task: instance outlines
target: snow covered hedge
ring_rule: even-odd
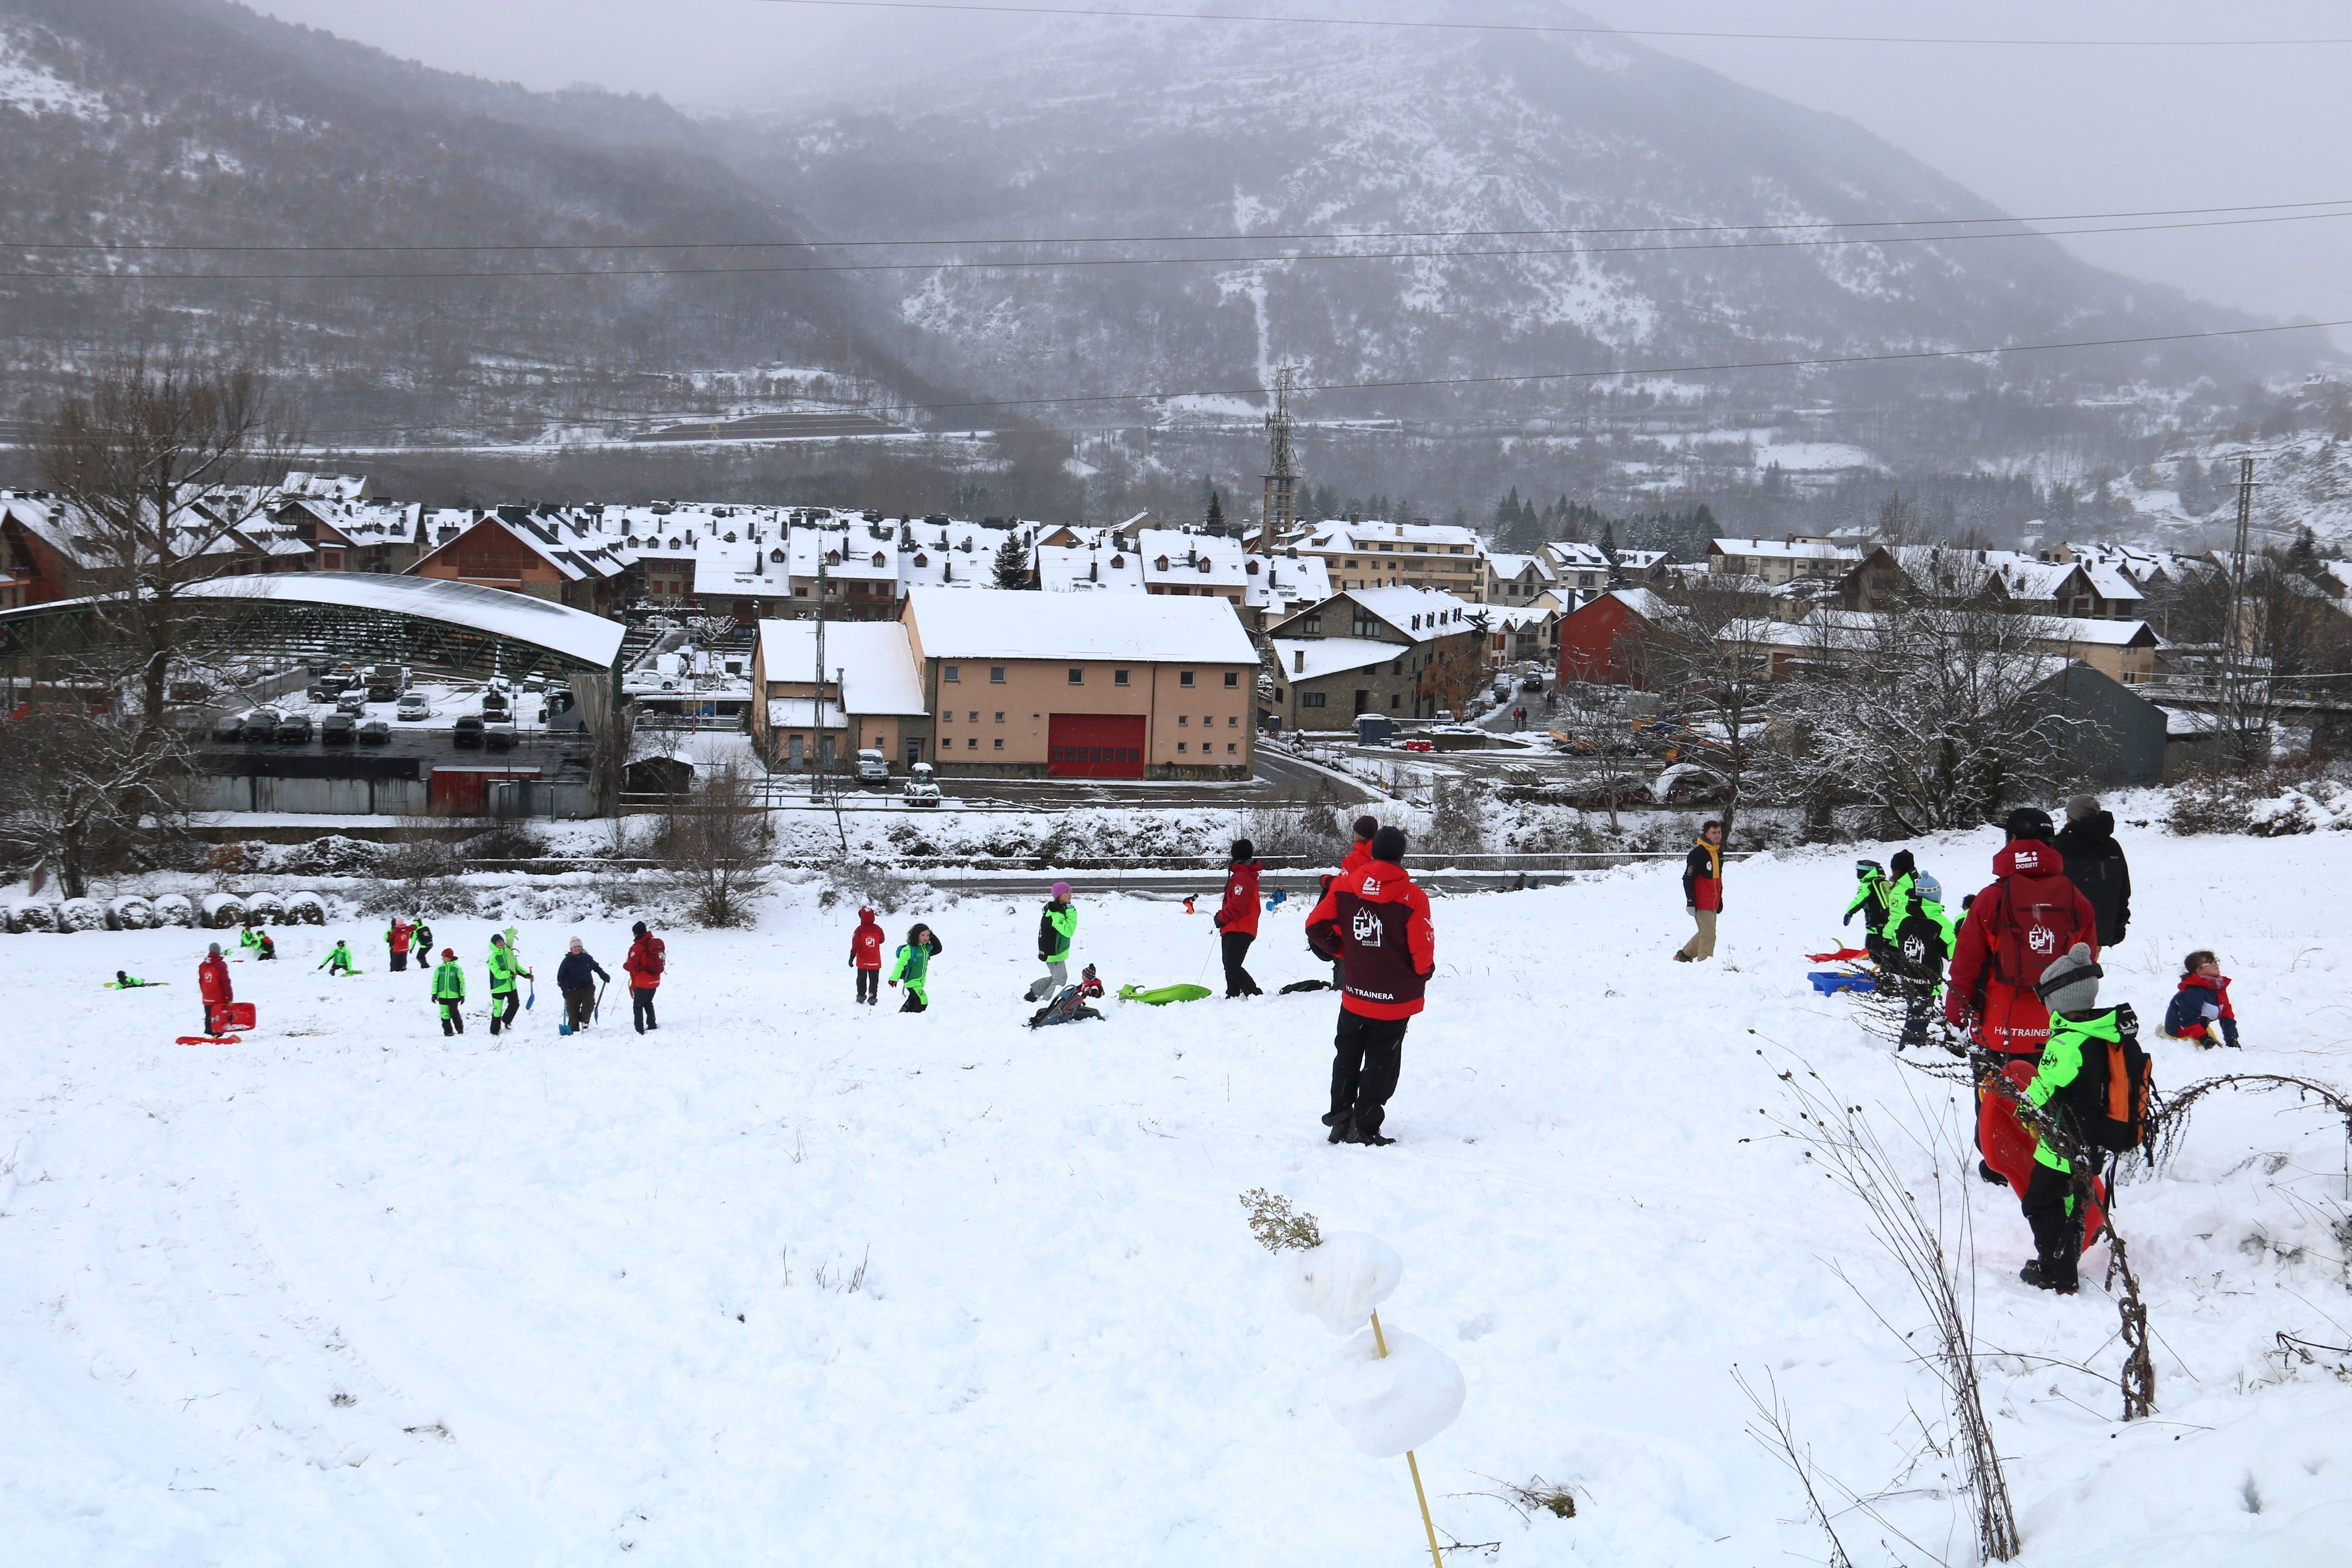
[[[173,893],[160,896],[153,900],[152,907],[159,926],[192,927],[196,922],[194,903],[184,895]]]
[[[107,928],[106,910],[95,900],[85,897],[66,900],[58,908],[58,929],[63,931],[101,931]]]
[[[55,906],[46,901],[33,899],[20,899],[10,902],[7,907],[6,924],[9,931],[18,933],[55,931],[59,929],[58,913]]]
[[[2326,767],[2306,766],[2234,774],[2209,774],[2185,781],[2174,789],[2165,825],[2177,835],[2222,833],[2272,837],[2352,828],[2352,780]]]
[[[241,895],[245,908],[245,924],[287,924],[285,901],[274,893],[265,889]]]
[[[111,900],[107,907],[108,927],[114,930],[142,930],[152,928],[160,924],[153,904],[147,899],[135,895],[123,895]]]
[[[202,924],[210,929],[230,929],[243,924],[246,910],[243,900],[232,893],[215,892],[204,895],[201,900]]]

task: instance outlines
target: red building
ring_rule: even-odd
[[[1559,680],[1645,688],[1643,643],[1665,613],[1665,604],[1648,589],[1629,588],[1603,593],[1559,621],[1558,673]]]

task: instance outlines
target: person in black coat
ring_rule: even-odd
[[[2123,942],[2129,918],[2130,881],[2127,859],[2114,835],[2114,818],[2092,795],[2077,795],[2067,801],[2067,823],[2053,841],[2063,857],[2065,873],[2091,904],[2095,916],[2099,947],[2103,950]]]
[[[609,982],[610,976],[584,950],[581,938],[572,938],[565,957],[561,961],[555,978],[564,1004],[566,1021],[574,1034],[587,1027],[594,1008],[595,993],[592,976]]]

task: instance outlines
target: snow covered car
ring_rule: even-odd
[[[934,779],[932,766],[927,763],[912,763],[904,791],[904,799],[910,807],[936,807],[941,803],[941,794]]]
[[[412,691],[401,696],[398,700],[395,715],[401,721],[422,721],[429,717],[430,710],[425,698],[420,693]]]
[[[857,752],[856,776],[860,783],[887,782],[888,775],[887,760],[880,750],[864,749]]]
[[[336,710],[340,713],[355,716],[363,712],[369,699],[368,694],[364,689],[354,688],[344,691],[336,698]]]

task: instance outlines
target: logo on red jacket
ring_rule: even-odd
[[[2037,869],[2039,866],[2039,855],[2037,850],[2030,849],[2021,849],[2012,854],[2012,864],[2015,868],[2021,870],[2031,870]]]
[[[1370,909],[1366,907],[1357,910],[1352,921],[1352,934],[1356,942],[1361,946],[1378,946],[1382,943],[1383,927],[1379,916]]]
[[[2027,945],[2035,954],[2047,955],[2054,954],[2056,947],[2056,934],[2047,926],[2037,924],[2029,929],[2027,935]]]

